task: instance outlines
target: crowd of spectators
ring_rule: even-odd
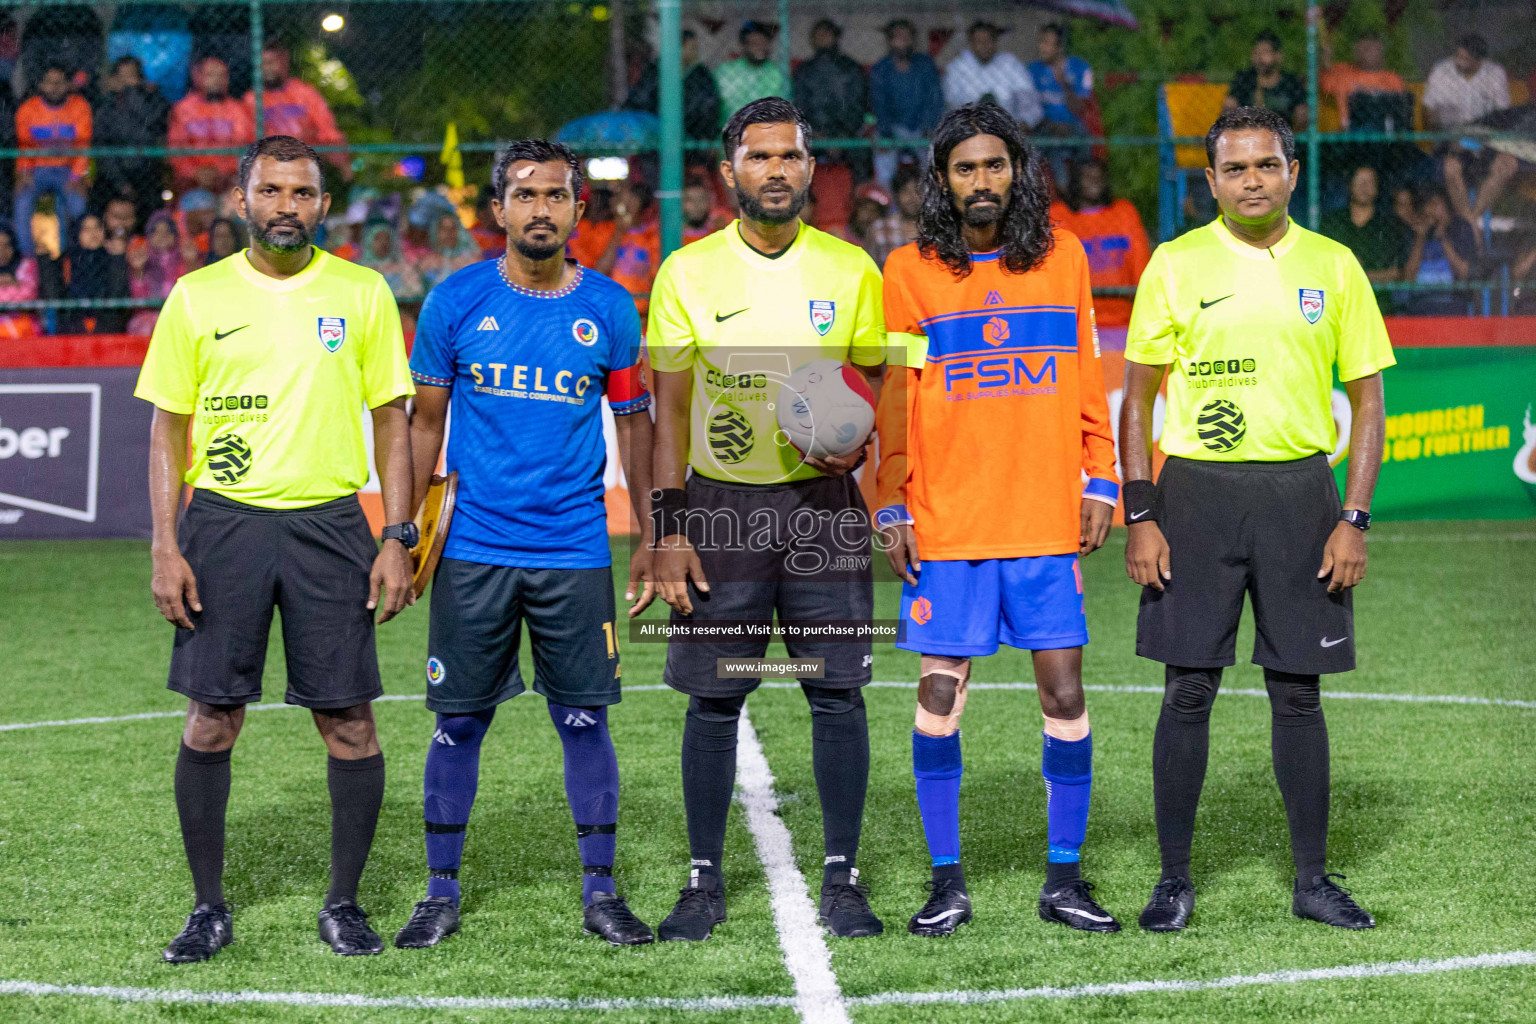
[[[163,299],[182,274],[238,251],[245,244],[230,192],[239,158],[231,154],[181,155],[168,159],[155,154],[88,157],[63,151],[84,147],[239,148],[255,140],[255,94],[231,95],[229,66],[219,56],[201,56],[187,69],[191,89],[173,103],[145,73],[143,61],[132,55],[119,57],[99,74],[59,62],[44,63],[19,105],[11,102],[9,89],[0,84],[0,107],[17,147],[25,152],[0,180],[0,236],[0,304],[65,299]],[[274,45],[263,52],[260,73],[266,131],[293,134],[315,145],[345,145],[346,141],[320,92],[291,75],[289,52]],[[0,336],[26,336],[44,331],[149,333],[157,316],[154,306],[110,308],[0,311]],[[352,173],[345,152],[329,155],[340,181]]]
[[[867,67],[843,50],[844,27],[824,17],[810,27],[811,54],[785,74],[776,25],[748,20],[737,31],[738,50],[712,68],[702,61],[696,30],[682,33],[685,135],[713,142],[728,114],[754,98],[793,94],[816,132],[817,182],[804,219],[864,248],[877,264],[916,237],[927,137],[946,109],[986,98],[1000,103],[1034,134],[1053,197],[1052,219],[1082,239],[1096,288],[1133,289],[1149,258],[1150,242],[1136,206],[1114,194],[1108,165],[1089,144],[1101,131],[1092,66],[1071,51],[1067,27],[1055,22],[1038,28],[1030,61],[1001,46],[1010,29],[983,19],[969,25],[956,56],[940,64],[949,34],[932,30],[925,53],[917,24],[901,16],[883,26],[884,55]],[[0,303],[53,299],[159,299],[182,274],[238,251],[244,242],[230,192],[238,157],[228,153],[85,157],[53,151],[89,145],[213,149],[242,147],[255,138],[254,92],[232,93],[230,67],[219,55],[207,54],[190,61],[187,93],[170,103],[135,56],[120,57],[97,77],[65,66],[44,66],[19,106],[0,96],[24,157],[16,161],[0,236]],[[1487,214],[1528,168],[1526,151],[1468,138],[1429,148],[1393,142],[1333,148],[1349,162],[1333,171],[1321,230],[1357,252],[1373,282],[1447,285],[1477,279],[1488,266]],[[347,197],[325,228],[326,249],[380,271],[409,314],[433,287],[459,268],[501,253],[504,239],[484,193],[470,217],[437,191],[418,188],[411,197],[345,186],[352,169],[345,151],[328,152],[332,190]],[[653,168],[637,160],[631,181],[597,184],[569,248],[572,257],[628,287],[643,312],[661,257]],[[1467,35],[1428,73],[1419,102],[1430,129],[1535,127],[1536,116],[1513,107],[1509,77],[1477,35]],[[1353,39],[1349,61],[1336,60],[1327,32],[1322,35],[1320,92],[1344,127],[1365,130],[1408,128],[1415,102],[1402,76],[1388,67],[1386,42],[1374,33]],[[276,45],[263,51],[258,71],[266,129],[334,148],[347,143],[319,90],[293,76],[289,51]],[[1249,65],[1231,75],[1226,105],[1260,105],[1283,113],[1299,132],[1317,115],[1275,32],[1263,31],[1253,39]],[[50,330],[148,332],[155,309],[125,305],[119,309],[0,312],[0,336]],[[685,245],[721,228],[736,214],[708,155],[690,157],[683,201]],[[1468,291],[1449,287],[1406,297],[1380,293],[1384,309],[1409,313],[1465,310]],[[659,64],[637,63],[624,107],[655,112],[659,98]],[[1121,293],[1098,300],[1099,323],[1114,327],[1128,322],[1131,301]],[[1508,257],[1517,277],[1536,266],[1536,245]]]

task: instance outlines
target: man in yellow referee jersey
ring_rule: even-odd
[[[738,200],[742,216],[724,229],[669,256],[660,269],[650,300],[648,342],[656,406],[653,514],[658,521],[655,579],[676,627],[742,631],[705,642],[672,636],[664,681],[689,697],[682,749],[683,789],[691,852],[690,882],[657,932],[661,940],[704,940],[726,915],[721,860],[735,773],[738,721],[746,696],[759,686],[760,677],[720,678],[718,658],[759,659],[767,652],[767,636],[745,630],[773,622],[868,621],[873,612],[869,516],[850,473],[859,456],[823,460],[802,456],[778,428],[774,408],[780,386],[795,369],[819,360],[833,360],[853,384],[877,390],[885,359],[880,274],[866,252],[799,221],[813,174],[810,127],[799,110],[782,98],[764,98],[737,110],[724,128],[721,173]],[[869,936],[882,931],[860,885],[856,859],[869,769],[868,723],[860,688],[871,679],[871,642],[828,642],[785,636],[791,658],[823,660],[823,673],[800,677],[811,708],[814,770],[822,805],[825,851],[820,918],[839,937]]]
[[[1128,336],[1120,437],[1128,574],[1142,586],[1136,653],[1165,665],[1165,694],[1154,740],[1154,798],[1163,874],[1139,920],[1148,931],[1177,931],[1186,926],[1195,901],[1190,865],[1195,816],[1206,770],[1209,718],[1224,666],[1232,665],[1245,592],[1252,597],[1256,628],[1253,662],[1262,666],[1271,703],[1273,768],[1286,807],[1295,871],[1293,914],[1351,930],[1374,927],[1374,921],[1328,873],[1329,741],[1320,700],[1320,674],[1350,671],[1356,663],[1351,589],[1364,578],[1369,510],[1383,452],[1384,406],[1381,371],[1395,362],[1367,276],[1349,249],[1290,221],[1286,212],[1298,171],[1292,130],[1281,114],[1245,106],[1225,112],[1206,134],[1207,178],[1221,213],[1214,222],[1157,248],[1138,287]],[[1338,444],[1332,399],[1335,368],[1348,398],[1351,421],[1346,491],[1342,505],[1328,460]],[[1169,399],[1161,443],[1168,458],[1155,487],[1151,479],[1152,409],[1165,374]]]
[[[405,403],[412,390],[396,304],[382,276],[313,247],[312,240],[330,205],[315,150],[290,136],[271,136],[254,143],[242,157],[236,195],[253,244],[250,249],[178,280],[158,320],[135,394],[154,404],[149,475],[153,528],[153,594],[162,615],[176,627],[168,687],[190,698],[175,775],[175,798],[196,894],[194,911],[163,955],[168,963],[208,960],[233,938],[221,881],[231,756],[248,703],[259,700],[273,609],[281,612],[290,703],[309,708],[327,748],[332,819],[331,886],[319,916],[319,936],[341,955],[379,953],[383,947],[355,899],[381,807],[385,770],[369,702],[381,695],[372,610],[383,604],[382,623],[411,601],[410,455]],[[370,408],[387,525],[382,550],[376,547],[355,493],[369,479],[361,413]],[[178,523],[184,483],[194,488]]]

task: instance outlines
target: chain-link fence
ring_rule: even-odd
[[[1241,100],[1280,109],[1296,126],[1301,172],[1292,215],[1353,247],[1395,313],[1502,314],[1525,310],[1536,247],[1536,122],[1525,77],[1536,63],[1536,18],[1517,0],[1355,0],[1309,11],[1303,3],[1219,5],[1193,12],[1183,0],[827,3],[756,0],[360,2],[269,3],[0,3],[0,141],[0,252],[0,334],[146,330],[174,278],[242,244],[229,187],[237,154],[257,133],[296,133],[324,152],[334,205],[323,243],[333,251],[386,273],[407,311],[448,271],[502,247],[482,191],[497,144],[525,135],[556,135],[591,157],[592,200],[571,252],[644,295],[664,250],[727,223],[733,202],[714,170],[724,116],[757,95],[789,94],[816,125],[819,163],[810,220],[868,248],[878,259],[913,236],[917,181],[932,125],[945,108],[990,94],[1027,123],[1059,193],[1058,216],[1086,240],[1107,319],[1123,315],[1149,247],[1213,217],[1201,136],[1225,104]]]

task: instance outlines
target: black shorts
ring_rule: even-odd
[[[687,531],[710,587],[708,594],[688,586],[694,610],[690,617],[672,611],[672,621],[772,621],[821,622],[836,620],[867,622],[874,616],[869,514],[852,475],[764,486],[721,482],[694,474],[689,478]],[[664,682],[685,694],[711,698],[733,697],[753,692],[761,682],[753,678],[718,679],[717,658],[762,658],[770,641],[764,639],[669,643]],[[871,680],[872,650],[869,639],[852,642],[809,641],[786,638],[785,646],[791,659],[824,659],[825,678],[804,681],[824,689],[859,688]],[[696,512],[720,514],[714,519]]]
[[[178,533],[180,549],[195,574],[203,611],[189,613],[196,629],[176,629],[168,688],[206,704],[229,705],[259,702],[274,607],[280,611],[288,680],[285,702],[312,709],[344,708],[366,703],[382,695],[375,645],[373,613],[367,609],[370,570],[379,550],[355,495],[298,510],[273,510],[252,506],[198,489],[182,517]]]
[[[428,649],[426,706],[431,711],[452,714],[473,713],[491,708],[525,691],[518,659],[523,620],[528,623],[534,663],[534,690],[552,701],[569,706],[615,705],[621,698],[612,570],[608,567],[578,569],[505,567],[444,557],[433,578]]]
[[[1141,597],[1137,633],[1137,654],[1161,663],[1208,669],[1235,664],[1235,640],[1246,591],[1252,599],[1256,630],[1252,662],[1264,667],[1302,675],[1346,672],[1356,667],[1351,591],[1329,594],[1327,578],[1317,578],[1326,544],[1340,519],[1341,505],[1333,473],[1325,457],[1318,455],[1296,461],[1277,463],[1221,463],[1170,457],[1157,482],[1161,527],[1169,545],[1172,578],[1161,592],[1145,587]]]

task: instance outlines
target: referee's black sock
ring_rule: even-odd
[[[230,751],[204,752],[192,749],[182,742],[174,771],[174,792],[185,850],[195,889],[195,903],[216,906],[223,903],[222,876],[224,858],[226,809],[230,788]]]
[[[1325,872],[1330,793],[1330,768],[1328,732],[1320,701],[1319,676],[1298,675],[1265,668],[1264,675],[1272,706],[1272,757],[1274,773],[1283,798],[1287,816],[1296,874],[1304,888]]]
[[[700,873],[700,888],[713,889],[719,887],[727,818],[735,779],[738,720],[745,697],[714,699],[691,696],[683,735],[682,756],[683,791],[692,865]]]
[[[1154,737],[1153,758],[1155,814],[1161,854],[1163,879],[1191,876],[1191,851],[1196,813],[1207,768],[1209,739],[1209,715],[1221,681],[1222,668],[1191,668],[1168,665],[1165,669],[1165,697]]]
[[[325,906],[332,906],[345,899],[356,900],[358,885],[373,840],[383,798],[385,779],[384,759],[382,753],[358,759],[340,759],[328,755],[328,785],[332,807],[331,884],[325,900]]]
[[[831,882],[834,875],[848,873],[855,867],[868,782],[870,755],[866,710],[860,689],[834,690],[803,684],[812,711],[813,769],[822,810],[825,854],[823,884]]]

